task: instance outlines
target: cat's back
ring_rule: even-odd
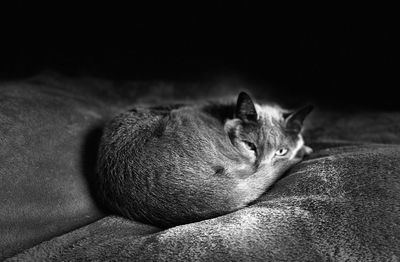
[[[223,125],[220,119],[212,115],[201,107],[190,106],[170,109],[139,108],[128,111],[114,118],[105,129],[99,151],[98,166],[100,192],[107,205],[118,212],[130,217],[161,224],[183,223],[192,219],[196,220],[220,214],[222,205],[231,211],[232,206],[231,189],[237,183],[224,172],[226,167],[239,160],[238,155],[224,132]],[[173,204],[168,199],[175,199]]]
[[[150,174],[157,173],[162,174],[161,170],[168,170],[168,168],[179,167],[182,173],[188,174],[193,173],[203,177],[221,171],[219,167],[224,166],[229,162],[238,160],[237,153],[224,132],[222,116],[214,115],[210,106],[180,106],[171,107],[136,108],[115,117],[107,126],[104,132],[100,149],[100,163],[107,163],[106,169],[111,165],[120,166],[128,161],[135,164],[136,169],[128,170],[134,174],[143,173]]]

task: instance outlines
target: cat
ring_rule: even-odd
[[[100,144],[97,168],[99,181],[99,196],[110,209],[129,218],[165,228],[198,221],[229,213],[244,207],[258,198],[287,170],[302,160],[303,156],[311,153],[312,149],[304,145],[301,133],[304,119],[312,111],[312,106],[308,106],[294,112],[290,112],[273,106],[255,104],[247,93],[241,92],[238,96],[236,103],[192,105],[175,105],[168,107],[138,108],[118,115],[106,126]]]

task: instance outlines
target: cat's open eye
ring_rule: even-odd
[[[274,153],[278,156],[282,156],[287,155],[285,154],[289,151],[285,148],[281,148],[279,149]]]
[[[256,154],[257,150],[257,149],[254,143],[247,141],[243,140],[242,142],[248,146],[250,150],[254,151]]]

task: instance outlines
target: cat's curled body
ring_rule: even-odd
[[[194,106],[181,106],[173,108],[138,108],[124,113],[116,117],[106,126],[100,146],[98,160],[99,194],[106,205],[115,211],[130,218],[165,227],[193,222],[232,212],[245,206],[255,200],[289,168],[301,160],[304,154],[310,153],[311,149],[305,146],[300,132],[302,123],[311,108],[306,108],[290,114],[276,107],[261,106],[254,104],[249,96],[242,92],[239,96],[237,103],[223,105],[213,104]]]

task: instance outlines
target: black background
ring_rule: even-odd
[[[396,55],[398,30],[395,15],[390,14],[391,7],[377,9],[374,5],[368,9],[341,7],[289,6],[277,7],[255,6],[243,3],[239,4],[214,2],[213,4],[191,4],[151,3],[144,5],[118,6],[114,4],[29,4],[19,3],[12,7],[2,7],[2,25],[0,59],[0,78],[5,79],[20,79],[50,70],[70,76],[94,76],[118,81],[143,80],[202,81],[219,76],[236,76],[251,84],[272,87],[278,96],[307,97],[335,105],[360,105],[371,108],[394,109],[400,108],[396,91],[399,85],[397,74],[398,60]]]

